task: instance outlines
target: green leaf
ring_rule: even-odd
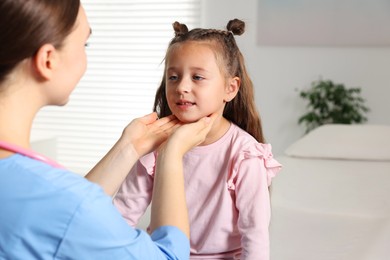
[[[306,128],[306,132],[308,132],[323,124],[335,123],[344,124],[362,123],[367,121],[366,113],[367,113],[371,110],[365,106],[365,99],[361,97],[361,87],[347,88],[342,84],[335,84],[330,80],[320,80],[312,82],[310,89],[299,91],[299,97],[307,102],[307,113],[298,118],[298,124],[303,124]]]

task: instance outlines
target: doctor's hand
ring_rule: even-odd
[[[179,122],[174,116],[170,116],[160,119],[159,120],[156,113],[152,113],[143,117],[132,120],[124,129],[120,138],[108,152],[86,176],[87,179],[100,185],[109,196],[114,196],[120,186],[123,182],[133,166],[140,157],[154,150],[170,136],[176,128],[180,126]]]
[[[129,123],[123,131],[121,139],[126,139],[126,141],[130,142],[134,149],[140,157],[148,153],[153,151],[169,137],[173,132],[176,129],[180,126],[179,120],[174,116],[170,116],[158,119],[157,115],[154,111],[153,113],[146,115],[143,117],[135,119]]]
[[[175,152],[182,156],[189,150],[194,147],[202,143],[203,143],[213,124],[218,114],[213,114],[203,118],[193,123],[182,124],[182,125],[179,124],[173,128],[174,131],[165,143],[160,148],[160,150],[164,150],[171,149],[175,150]]]

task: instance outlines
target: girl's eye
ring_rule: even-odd
[[[168,79],[171,80],[177,80],[178,77],[173,75],[171,76],[169,76]]]
[[[204,79],[202,76],[196,75],[192,77],[194,78],[192,79],[196,80],[200,80]]]
[[[89,43],[87,41],[84,45],[85,47],[89,47]]]

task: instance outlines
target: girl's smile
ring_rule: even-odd
[[[176,102],[176,106],[180,109],[183,110],[187,110],[194,107],[196,104],[197,103],[185,100],[178,100],[180,101]]]

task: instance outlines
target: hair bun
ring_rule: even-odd
[[[229,21],[226,27],[228,31],[232,32],[234,36],[235,35],[242,35],[245,31],[245,22],[242,21],[238,19],[234,19]]]
[[[175,32],[175,36],[178,36],[186,34],[189,31],[187,26],[184,24],[178,23],[180,22],[175,21],[172,25]]]

